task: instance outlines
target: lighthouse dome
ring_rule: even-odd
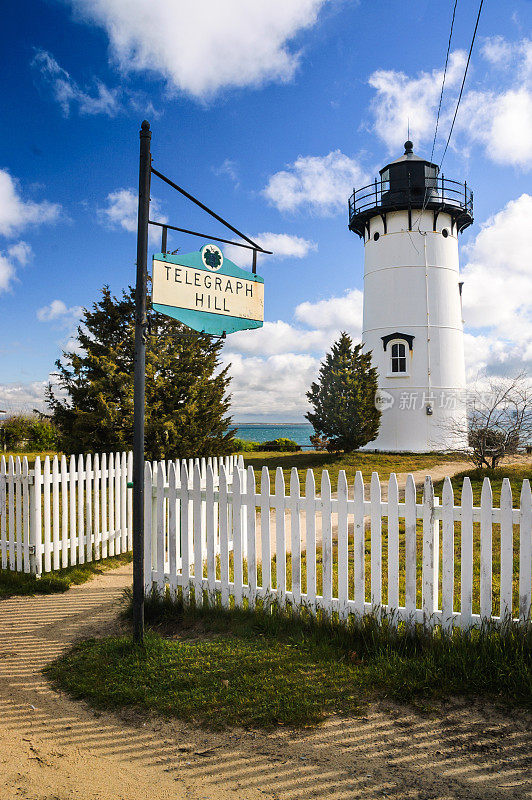
[[[450,214],[453,223],[458,231],[462,231],[473,223],[473,193],[466,184],[450,179],[440,174],[438,165],[413,153],[413,144],[409,139],[405,144],[404,154],[381,169],[373,184],[355,190],[349,201],[349,228],[363,238],[368,229],[371,218],[377,215],[381,216],[386,227],[385,217],[388,212],[407,210],[410,218],[412,209],[427,209],[437,216],[442,212]]]
[[[437,201],[437,178],[439,169],[437,165],[414,154],[412,141],[406,141],[405,146],[405,151],[403,155],[380,170],[381,198],[382,204],[386,206],[399,207],[407,207],[418,201],[425,204],[431,201]]]

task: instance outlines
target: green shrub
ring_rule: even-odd
[[[256,451],[261,449],[261,445],[256,442],[236,438],[233,440],[234,444],[234,452],[251,452]]]
[[[2,443],[8,450],[16,450],[26,444],[29,436],[30,419],[27,415],[19,414],[13,414],[5,419],[2,423],[1,429]]]
[[[266,451],[294,452],[302,450],[301,446],[293,440],[286,438],[278,438],[274,440],[265,442],[260,445],[260,449]]]
[[[14,450],[45,451],[55,449],[58,439],[57,429],[49,419],[33,415],[20,413],[9,416],[0,424],[0,442],[8,450]]]
[[[35,420],[30,423],[29,430],[28,443],[31,449],[46,451],[55,449],[58,442],[58,431],[49,419],[45,419]]]

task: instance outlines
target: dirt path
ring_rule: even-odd
[[[223,800],[229,798],[279,800],[343,799],[496,800],[503,798],[532,798],[531,715],[521,712],[505,714],[481,704],[453,703],[424,717],[407,708],[384,703],[371,706],[361,718],[333,717],[321,727],[299,731],[209,733],[175,721],[151,719],[128,712],[121,715],[101,714],[52,691],[39,671],[76,638],[110,632],[117,624],[117,610],[123,588],[130,583],[130,568],[124,567],[61,595],[12,599],[0,602],[0,797],[4,800],[164,800],[168,799]]]

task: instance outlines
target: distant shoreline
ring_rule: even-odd
[[[270,422],[253,422],[239,423],[235,422],[232,427],[236,428],[236,437],[245,441],[253,441],[261,443],[282,438],[290,439],[302,446],[311,446],[310,437],[313,433],[313,428],[311,424],[307,422],[292,423]]]
[[[294,426],[306,426],[312,427],[310,423],[306,422],[301,423],[291,422],[272,422],[268,423],[256,422],[234,422],[230,425],[233,427],[252,427],[256,426],[261,427]]]

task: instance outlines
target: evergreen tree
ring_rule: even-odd
[[[371,353],[363,353],[361,345],[354,345],[349,335],[342,333],[320,367],[318,383],[313,383],[307,396],[314,410],[305,415],[318,435],[324,436],[329,440],[328,449],[350,452],[359,448],[374,440],[378,434],[381,412],[375,407],[375,395],[377,391],[377,370],[371,366]]]
[[[47,398],[53,421],[61,433],[63,447],[67,452],[112,451],[132,448],[133,429],[134,315],[135,310],[134,291],[131,287],[118,299],[112,296],[108,287],[103,287],[101,299],[85,311],[77,333],[77,348],[65,352],[57,362],[58,387],[48,385]],[[179,458],[229,454],[233,449],[233,430],[229,430],[231,419],[228,415],[230,397],[226,394],[229,383],[228,368],[220,369],[219,358],[222,343],[204,335],[194,333],[177,321],[162,315],[156,315],[156,335],[147,337],[146,363],[145,450],[148,459]]]

